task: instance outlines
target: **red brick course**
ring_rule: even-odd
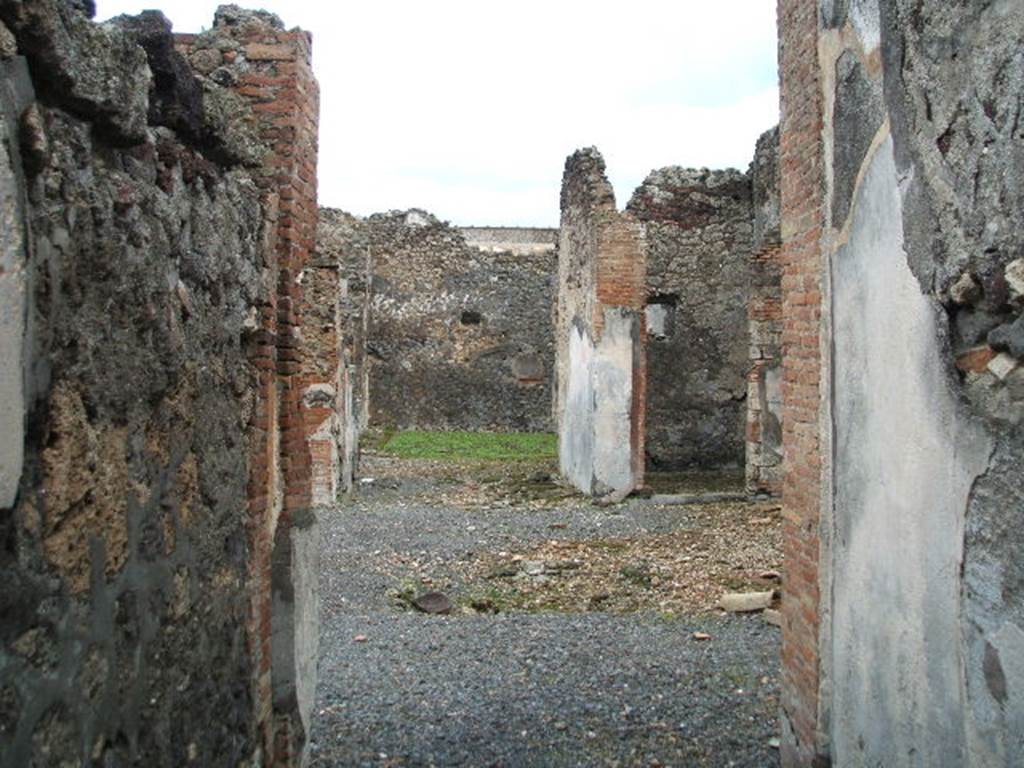
[[[820,244],[823,216],[822,104],[817,47],[819,25],[817,0],[778,0],[778,14],[781,113],[780,146],[782,245],[783,447],[785,457],[783,488],[784,577],[782,667],[782,709],[784,718],[782,760],[784,767],[828,764],[819,699],[821,664],[819,649],[819,588],[821,473],[819,434],[821,367],[821,267]]]

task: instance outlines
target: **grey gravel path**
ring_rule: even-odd
[[[524,541],[665,531],[688,524],[686,508],[667,509],[635,504],[608,510],[586,505],[527,511],[514,509],[466,510],[410,500],[410,486],[368,492],[324,516],[323,606],[319,689],[311,746],[312,766],[778,766],[778,752],[769,744],[777,729],[779,631],[759,618],[709,615],[665,618],[656,614],[554,613],[433,616],[399,611],[387,595],[403,575],[390,570],[396,554],[441,569],[446,561]],[[694,640],[694,631],[711,635],[711,640]]]

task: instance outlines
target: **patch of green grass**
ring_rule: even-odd
[[[464,461],[471,460],[498,461],[527,461],[552,459],[557,456],[557,435],[549,433],[503,433],[467,432],[402,431],[391,436],[380,447],[381,452],[401,458],[414,458]]]

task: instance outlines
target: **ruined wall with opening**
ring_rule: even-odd
[[[313,568],[308,475],[297,471],[303,452],[282,449],[301,418],[277,347],[302,320],[284,309],[303,260],[301,214],[289,222],[289,198],[315,211],[315,189],[302,185],[291,157],[315,164],[315,91],[308,67],[309,41],[302,32],[285,32],[275,17],[222,7],[210,33],[176,42],[159,12],[97,25],[80,10],[87,4],[34,0],[0,3],[0,209],[3,213],[0,416],[4,432],[0,479],[0,759],[3,765],[132,764],[288,764],[301,751],[313,677],[306,666],[315,646],[315,596],[301,568]],[[269,136],[281,127],[250,104],[242,83],[249,77],[277,77],[275,95],[301,105],[290,135]],[[219,66],[191,69],[176,44]]]
[[[1024,611],[1020,516],[1024,506],[1024,431],[1021,264],[1024,208],[1024,135],[1021,128],[1024,20],[1016,3],[954,4],[935,2],[792,2],[781,4],[783,309],[786,556],[784,611],[784,763],[809,765],[818,753],[838,764],[1014,766],[1024,761]]]
[[[750,177],[735,170],[700,170],[672,167],[653,171],[633,195],[626,209],[645,225],[648,252],[646,284],[647,368],[646,453],[649,467],[665,469],[742,468],[744,459],[744,433],[749,349],[746,316],[750,282],[752,218]]]
[[[487,239],[487,251],[468,244],[461,231],[418,209],[349,220],[347,226],[321,230],[322,238],[342,238],[342,246],[323,242],[320,246],[352,253],[353,269],[367,253],[372,274],[368,297],[369,315],[365,341],[369,421],[372,426],[398,428],[539,431],[551,430],[551,380],[554,354],[550,312],[555,255],[546,241],[510,243],[509,233]],[[551,232],[541,230],[548,241]]]
[[[782,342],[781,266],[780,259],[778,129],[772,129],[759,138],[750,170],[753,212],[753,239],[747,312],[749,343],[749,366],[747,374],[746,427],[746,487],[749,492],[780,495],[782,485]]]
[[[606,177],[604,160],[595,148],[579,150],[567,158],[562,182],[557,304],[555,308],[556,367],[555,419],[558,427],[560,471],[575,486],[586,493],[623,496],[643,483],[646,358],[645,304],[646,248],[643,225],[633,215],[617,211],[613,191]]]

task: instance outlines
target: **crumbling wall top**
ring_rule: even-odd
[[[625,209],[642,221],[667,221],[684,228],[700,227],[710,223],[717,217],[719,208],[724,204],[750,199],[750,182],[748,176],[735,169],[710,170],[671,166],[651,171],[634,193]]]
[[[262,10],[254,10],[243,8],[234,4],[225,4],[220,6],[215,10],[213,28],[217,30],[225,31],[234,27],[250,30],[255,27],[268,27],[275,30],[284,30],[285,26],[281,19],[275,14]]]
[[[599,151],[594,146],[578,150],[567,158],[564,169],[560,200],[562,212],[572,209],[586,210],[609,209],[614,212],[616,207],[614,191],[606,176],[605,162]]]
[[[751,180],[754,217],[754,252],[780,241],[780,200],[779,195],[780,185],[778,147],[778,127],[776,126],[760,136],[757,142],[754,157],[748,172]]]

